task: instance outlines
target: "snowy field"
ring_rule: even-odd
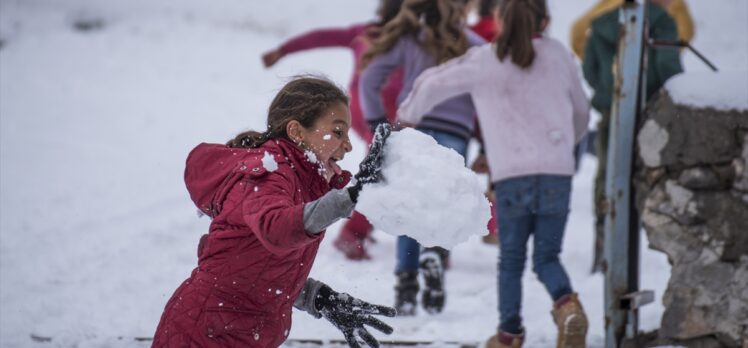
[[[164,1],[144,0],[0,0],[0,279],[0,347],[147,347],[149,342],[135,339],[152,336],[167,299],[195,265],[198,239],[207,230],[208,218],[199,219],[184,187],[182,176],[187,152],[201,141],[222,143],[247,128],[264,128],[265,112],[273,95],[290,76],[301,73],[323,73],[345,86],[352,70],[351,52],[343,49],[329,49],[287,57],[271,70],[262,69],[259,55],[295,33],[322,26],[341,26],[371,19],[376,0],[279,1],[201,0]],[[448,300],[444,313],[388,320],[396,331],[386,339],[414,341],[454,341],[481,342],[494,333],[498,323],[496,284],[497,250],[476,238],[453,249],[452,269],[446,274]],[[592,245],[592,182],[597,160],[586,156],[574,181],[572,208],[562,258],[590,318],[589,346],[600,347],[603,341],[603,278],[589,273]],[[361,298],[384,304],[393,304],[395,238],[377,231],[369,262],[349,262],[331,246],[341,224],[330,227],[311,275]],[[748,3],[744,0],[689,0],[697,31],[693,44],[724,71],[748,71]],[[528,347],[553,347],[556,331],[550,315],[551,300],[527,265],[523,303]],[[642,245],[642,288],[655,290],[658,302],[642,309],[642,329],[657,328],[663,308],[660,302],[670,271],[665,255],[648,249]],[[551,1],[552,25],[548,33],[566,43],[571,22],[595,0]],[[342,339],[342,335],[326,322],[295,311],[291,339]],[[341,164],[352,171],[363,156],[364,143],[354,138],[354,150]],[[687,71],[708,70],[693,54],[683,54]],[[90,23],[94,30],[74,30],[75,23]]]

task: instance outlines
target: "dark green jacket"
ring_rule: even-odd
[[[594,95],[591,102],[592,106],[601,113],[609,113],[611,108],[613,92],[613,65],[618,46],[619,32],[619,7],[596,18],[592,23],[584,57],[583,68],[584,77],[594,90]],[[646,84],[647,97],[648,99],[662,87],[669,77],[682,72],[678,48],[649,48],[648,53],[648,64]],[[676,23],[662,7],[651,3],[648,8],[649,37],[654,39],[674,41],[678,39],[678,35]]]

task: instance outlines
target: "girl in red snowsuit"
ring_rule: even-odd
[[[361,109],[358,90],[361,58],[370,45],[372,40],[378,36],[380,28],[397,15],[403,0],[381,0],[377,13],[380,19],[376,22],[354,24],[349,27],[341,28],[330,28],[314,30],[291,38],[277,48],[265,53],[262,57],[265,67],[271,67],[286,55],[311,49],[329,47],[346,47],[352,50],[354,60],[354,68],[348,88],[350,99],[351,126],[355,133],[367,142],[371,143],[372,133],[369,126],[363,116]],[[364,242],[369,236],[373,228],[362,214],[355,212],[352,216],[344,225],[334,245],[350,259],[359,260],[370,258],[364,247]],[[402,70],[398,69],[391,74],[385,86],[381,92],[381,98],[386,111],[386,116],[389,121],[394,121],[397,107],[397,97],[402,87]]]
[[[276,96],[269,109],[267,131],[263,133],[250,131],[240,134],[226,145],[201,143],[188,156],[184,179],[191,197],[201,212],[212,218],[209,233],[201,238],[198,248],[198,264],[189,278],[182,283],[168,302],[154,337],[153,347],[277,347],[285,341],[291,327],[291,311],[294,306],[317,317],[325,317],[341,330],[351,345],[359,338],[371,346],[378,346],[376,339],[363,327],[364,323],[388,334],[393,330],[370,314],[394,315],[394,309],[368,304],[345,294],[339,294],[320,282],[308,277],[327,226],[351,213],[362,185],[377,181],[379,146],[364,161],[355,186],[345,188],[352,175],[336,165],[351,148],[348,133],[350,115],[345,94],[329,81],[316,78],[300,78],[288,83]],[[379,128],[378,138],[386,138],[389,129]]]

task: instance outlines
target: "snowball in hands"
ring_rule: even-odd
[[[425,247],[440,246],[448,249],[469,239],[471,235],[485,235],[490,214],[490,206],[484,195],[485,182],[465,166],[463,157],[454,151],[440,145],[430,136],[415,130],[408,128],[391,134],[384,147],[382,170],[383,181],[375,184],[364,185],[359,198],[356,210],[364,214],[375,227],[391,235],[406,235],[416,240]]]

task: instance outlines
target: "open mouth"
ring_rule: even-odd
[[[336,162],[342,159],[331,157],[327,162],[327,167],[331,169],[336,175],[341,175],[342,171],[341,167]]]

